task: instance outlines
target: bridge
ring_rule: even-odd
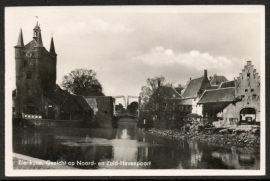
[[[114,117],[116,117],[117,121],[118,121],[123,118],[130,118],[137,122],[138,121],[139,113],[141,102],[141,97],[139,96],[132,96],[128,95],[126,100],[126,97],[122,95],[118,96],[115,96],[112,98],[117,99],[123,99],[124,103],[123,107],[121,107],[121,104],[117,105],[114,104]],[[130,99],[135,99],[139,100],[137,102],[133,102],[129,103],[130,101]]]

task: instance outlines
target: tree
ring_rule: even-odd
[[[179,84],[175,87],[174,87],[176,91],[180,94],[182,94],[182,89],[183,91],[184,87],[182,84]]]
[[[62,87],[67,90],[71,93],[78,95],[89,96],[104,96],[102,87],[98,80],[96,78],[96,73],[92,70],[80,69],[76,69],[72,71],[69,74],[64,76],[63,79],[62,83]]]
[[[164,85],[165,83],[166,82],[164,77],[163,76],[159,76],[161,77],[150,78],[149,77],[146,81],[147,86],[142,86],[141,89],[140,98],[141,96],[141,106],[144,107],[145,107],[148,102],[149,104],[149,99],[151,96],[156,90],[158,86],[158,82],[160,81],[160,85]]]

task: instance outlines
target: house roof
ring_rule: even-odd
[[[213,85],[219,85],[223,82],[228,81],[226,77],[217,75],[214,75],[210,81],[210,84]]]
[[[180,103],[179,105],[192,105],[192,99],[183,99]]]
[[[233,79],[232,81],[228,81],[221,83],[220,87],[218,88],[226,88],[231,87],[235,87],[235,82]]]
[[[198,78],[190,80],[190,81],[184,91],[182,95],[184,97],[197,97],[197,95],[201,88],[205,79],[205,77],[202,77]]]
[[[83,96],[71,95],[72,96],[73,96],[76,101],[83,109],[87,111],[91,110],[91,105],[89,105],[89,104]]]
[[[182,97],[173,87],[163,86],[159,86],[155,92],[153,93],[152,97],[154,97],[158,95],[159,93],[163,93],[163,97],[164,96],[163,98],[183,98]],[[175,97],[172,96],[175,95]]]
[[[97,108],[97,105],[96,98],[94,98],[84,97],[84,98],[88,104],[88,106],[89,104],[92,109]]]
[[[61,89],[56,83],[56,85],[55,89],[48,88],[44,88],[43,93],[45,97],[46,97],[53,102],[56,103],[60,104],[60,105],[64,103],[64,102],[68,96],[69,95],[68,91]]]
[[[235,88],[220,88],[222,89],[208,90],[205,91],[200,99],[197,104],[213,103],[218,102],[232,102],[236,100],[235,97]]]

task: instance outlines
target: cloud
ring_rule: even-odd
[[[216,69],[216,68],[232,66],[236,60],[234,59],[230,59],[223,56],[217,56],[215,57],[211,55],[207,52],[202,53],[196,50],[193,50],[189,52],[185,53],[176,53],[171,49],[166,49],[162,47],[158,46],[151,49],[148,53],[136,56],[134,59],[138,60],[146,64],[154,66],[162,66],[171,64],[175,64],[175,63],[189,67],[191,67],[198,70],[209,68]]]

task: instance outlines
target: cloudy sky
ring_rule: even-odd
[[[226,6],[212,7],[205,6],[197,7],[170,6],[148,7],[130,7],[121,6],[117,7],[11,7],[5,9],[5,28],[6,78],[9,87],[15,89],[15,71],[14,48],[17,42],[20,28],[21,26],[25,44],[32,40],[32,32],[37,20],[35,16],[39,17],[38,21],[41,27],[43,43],[48,51],[52,34],[58,56],[57,69],[57,83],[61,85],[62,77],[74,69],[79,68],[91,69],[95,71],[99,80],[103,86],[106,95],[138,95],[141,87],[146,84],[146,79],[163,75],[168,82],[185,84],[189,78],[196,78],[203,75],[203,70],[207,68],[209,76],[216,74],[225,76],[230,80],[238,76],[247,60],[251,60],[258,72],[260,72],[260,60],[264,59],[263,55],[264,29],[263,23],[264,19],[261,13],[262,6],[244,8],[243,6],[233,7]]]

